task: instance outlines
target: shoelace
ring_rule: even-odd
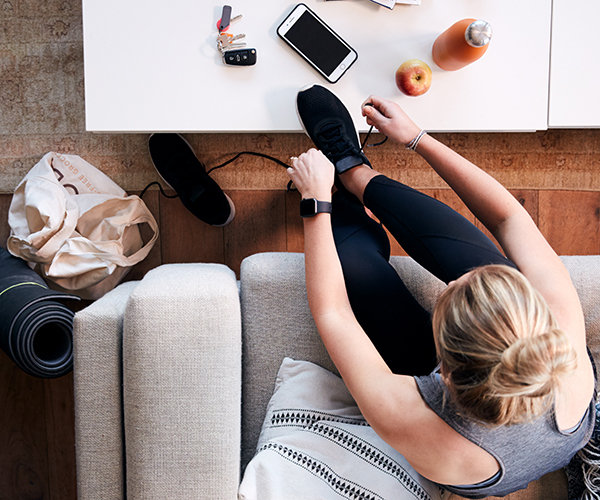
[[[361,146],[360,151],[363,152],[365,147],[372,147],[379,146],[383,144],[389,139],[386,135],[383,140],[377,143],[368,145],[366,144],[371,135],[374,128],[372,124],[369,129]]]
[[[325,126],[319,133],[320,139],[327,150],[331,152],[331,160],[335,163],[339,158],[343,158],[347,156],[356,154],[356,150],[354,145],[346,134],[342,133],[342,125],[339,123],[332,123]]]
[[[216,170],[224,167],[234,162],[243,155],[249,155],[263,158],[274,162],[287,169],[290,165],[274,157],[262,153],[249,151],[244,151],[237,154],[223,163],[207,170],[205,169],[208,174]],[[148,189],[154,185],[158,185],[161,195],[171,199],[180,197],[178,194],[170,195],[166,194],[161,184],[157,181],[153,181],[146,186],[142,191],[139,196],[141,199],[145,195]],[[387,136],[383,141],[367,146],[366,144],[371,134],[374,127],[371,126],[361,146],[360,151],[362,152],[364,147],[379,146],[388,140]],[[287,191],[294,191],[297,189],[292,187],[292,181],[290,180],[287,185]]]

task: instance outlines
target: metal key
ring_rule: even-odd
[[[229,44],[224,44],[223,46],[223,50],[226,51],[233,49],[241,48],[246,46],[246,43],[231,43]]]
[[[217,42],[221,43],[222,44],[228,44],[231,37],[230,35],[224,33],[217,36]]]
[[[244,38],[246,36],[245,34],[233,35],[223,33],[223,34],[218,35],[217,40],[220,43],[224,46],[226,46],[232,43],[237,40]]]
[[[246,46],[246,44],[244,43],[223,43],[220,41],[217,42],[217,47],[220,52],[224,55],[225,53],[226,52],[232,49],[238,49]]]

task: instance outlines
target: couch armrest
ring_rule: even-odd
[[[120,500],[125,498],[124,447],[122,401],[122,342],[123,320],[128,299],[138,282],[130,282],[121,285],[75,315],[73,332],[74,344],[74,390],[77,479],[78,499],[83,500],[109,499]]]
[[[148,273],[130,297],[125,317],[123,339],[123,389],[124,399],[128,498],[161,499],[236,499],[239,484],[241,409],[241,322],[239,297],[235,274],[225,266],[217,264],[174,264],[162,266]]]

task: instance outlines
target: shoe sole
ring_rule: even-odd
[[[230,216],[225,223],[221,224],[212,224],[212,226],[217,227],[222,227],[227,225],[232,222],[235,216],[235,207],[232,200],[227,194],[223,192],[230,206],[231,212]],[[148,142],[148,152],[155,170],[165,185],[170,189],[176,192],[176,191],[164,178],[154,163],[152,159],[152,155],[150,154],[149,141],[156,133],[152,133],[149,137]],[[177,134],[186,144],[194,154],[195,157],[196,155],[195,151],[188,141],[181,135]]]
[[[343,104],[343,102],[336,93],[320,84],[309,84],[301,88],[298,92],[298,94],[304,91],[316,86],[321,87],[325,89],[331,93]],[[312,140],[300,116],[298,108],[298,99],[296,99],[295,104],[297,116],[299,120],[306,135]],[[358,131],[353,121],[352,120],[353,125],[353,129],[356,135],[356,139],[360,149],[360,139]]]

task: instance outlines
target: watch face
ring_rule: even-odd
[[[317,200],[313,198],[314,199],[302,199],[300,203],[300,213],[301,217],[308,217],[316,215],[317,211]]]

